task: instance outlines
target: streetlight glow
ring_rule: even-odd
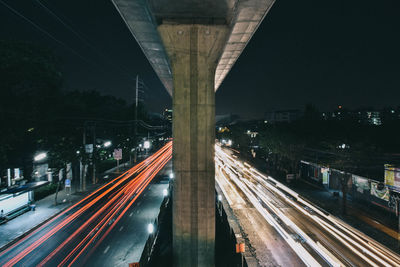
[[[40,153],[34,156],[34,161],[40,161],[46,158],[47,157],[47,153],[43,152],[41,153]]]
[[[104,147],[108,147],[111,146],[112,142],[111,144],[111,141],[107,141],[104,143]]]
[[[174,178],[174,175],[172,171],[169,175],[169,178],[172,179]]]
[[[151,222],[150,225],[149,223],[147,229],[149,234],[152,234],[154,231],[154,226]]]
[[[145,142],[144,140],[143,146],[145,149],[149,149],[150,147],[150,141],[146,140]]]

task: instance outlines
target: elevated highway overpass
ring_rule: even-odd
[[[163,84],[173,99],[173,136],[174,140],[173,153],[173,167],[175,175],[173,198],[173,246],[174,266],[214,266],[215,220],[215,175],[214,154],[215,126],[215,92],[237,60],[273,4],[273,0],[112,0],[120,15],[135,38]]]

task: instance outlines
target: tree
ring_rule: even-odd
[[[63,81],[57,58],[46,48],[30,43],[6,41],[0,41],[0,122],[3,127],[0,133],[0,171],[12,167],[23,167],[26,178],[30,178],[33,157],[37,150],[48,151],[49,166],[55,170],[65,167],[66,163],[77,159],[77,150],[83,151],[82,136],[86,122],[93,121],[96,132],[96,138],[91,138],[90,142],[99,143],[104,138],[113,140],[128,152],[135,145],[132,131],[135,108],[121,99],[107,95],[102,95],[96,91],[81,91],[85,88],[79,88],[79,90],[66,92],[62,90]],[[138,119],[148,121],[148,117],[145,107],[139,102],[138,113]],[[148,134],[139,128],[141,134]],[[95,154],[94,160],[98,159]]]
[[[58,62],[51,52],[46,49],[33,44],[20,42],[0,41],[0,122],[4,127],[0,133],[1,142],[0,149],[3,158],[0,162],[0,170],[10,166],[28,166],[36,145],[35,139],[39,136],[38,127],[40,121],[44,121],[52,117],[60,95],[60,90],[62,83],[62,77],[60,73],[57,69]],[[43,123],[39,126],[46,126]],[[43,129],[42,133],[46,131]]]
[[[289,162],[290,166],[288,166],[287,171],[289,173],[298,173],[298,167],[302,156],[303,150],[305,146],[305,142],[301,135],[296,132],[296,125],[283,124],[281,125],[273,125],[266,128],[262,131],[260,131],[260,145],[268,150],[268,153],[279,155],[281,159]]]

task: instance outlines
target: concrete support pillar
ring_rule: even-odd
[[[215,70],[228,33],[227,26],[220,25],[161,24],[158,29],[169,57],[172,67],[174,83],[173,100],[173,165],[175,176],[173,194],[173,248],[174,266],[184,267],[193,266],[214,266],[215,234],[215,184],[214,153],[215,131],[215,97],[214,84]]]

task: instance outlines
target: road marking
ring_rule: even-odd
[[[103,253],[104,254],[106,254],[108,251],[110,247],[111,246],[107,246]]]
[[[125,227],[121,226],[119,230],[119,231],[123,231],[121,230]]]
[[[371,226],[379,230],[396,239],[398,238],[398,234],[395,230],[388,227],[364,215],[354,213],[354,215],[362,220]]]
[[[133,214],[133,213],[132,211],[129,215],[130,218]]]

